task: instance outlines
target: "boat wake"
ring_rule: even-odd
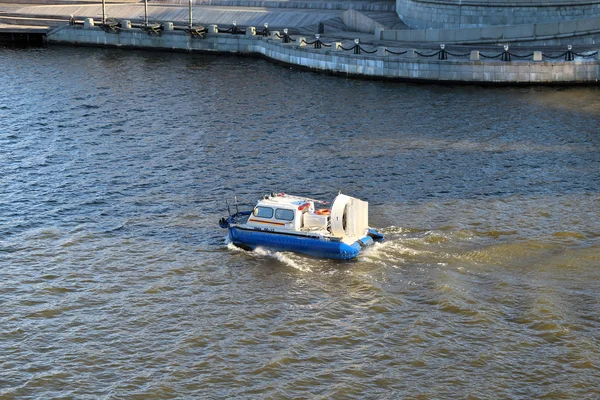
[[[597,240],[588,238],[576,232],[559,232],[544,236],[536,237],[525,236],[514,230],[479,230],[444,227],[433,230],[424,230],[391,227],[380,230],[387,237],[384,242],[376,244],[364,252],[358,259],[362,262],[391,267],[416,266],[430,267],[435,266],[447,266],[461,271],[478,270],[505,265],[519,266],[523,268],[532,268],[538,266],[546,268],[554,267],[559,268],[570,267],[575,265],[579,267],[597,263],[597,258],[589,258],[589,254],[598,248]],[[574,242],[589,244],[576,249],[572,247]]]
[[[454,260],[459,259],[460,255],[472,248],[474,236],[471,232],[459,230],[455,231],[433,230],[419,230],[392,226],[381,230],[386,236],[386,241],[377,244],[366,250],[361,258],[362,261],[396,267],[403,265],[446,265]]]
[[[373,246],[365,251],[363,255],[359,257],[360,261],[389,266],[396,267],[400,265],[424,259],[430,259],[434,252],[426,250],[417,249],[411,246],[402,239],[392,239],[382,243],[377,243]]]
[[[301,257],[290,253],[273,251],[258,247],[253,251],[248,251],[236,246],[232,243],[228,242],[226,247],[230,250],[244,253],[251,257],[260,258],[268,257],[276,260],[288,266],[300,271],[305,272],[312,272],[312,270],[309,266],[304,264],[301,260],[294,260],[294,258],[300,259]]]
[[[290,253],[273,251],[258,247],[252,252],[258,256],[265,256],[274,258],[279,261],[291,267],[303,272],[312,272],[312,270],[309,266],[303,265],[300,261],[296,261],[293,259],[294,255]],[[300,258],[300,255],[295,257]]]
[[[362,251],[356,260],[361,266],[354,264],[350,269],[375,267],[382,268],[404,268],[408,266],[434,267],[449,266],[460,268],[466,268],[477,265],[495,264],[504,260],[507,256],[505,252],[496,250],[498,247],[503,248],[510,244],[500,242],[498,238],[470,230],[445,228],[429,230],[391,226],[380,230],[386,237],[385,241],[375,243]],[[340,271],[341,265],[330,260],[320,260],[289,252],[281,252],[265,249],[260,247],[253,251],[247,251],[235,246],[227,242],[228,249],[246,254],[257,259],[267,257],[302,272]],[[518,243],[513,246],[521,247]]]

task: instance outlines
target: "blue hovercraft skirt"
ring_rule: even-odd
[[[347,244],[342,242],[316,236],[311,236],[274,232],[267,232],[230,226],[229,229],[229,237],[232,243],[240,247],[253,250],[259,247],[274,251],[287,251],[299,253],[314,257],[346,260],[354,258],[358,255],[362,247],[373,244],[373,239],[369,234],[351,244]],[[372,233],[384,237],[372,230]]]

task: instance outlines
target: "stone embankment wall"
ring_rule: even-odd
[[[600,78],[600,61],[596,58],[571,61],[475,61],[454,59],[418,58],[415,50],[408,49],[403,55],[390,54],[383,46],[375,49],[374,54],[356,53],[343,48],[339,42],[327,43],[332,47],[317,49],[308,45],[306,40],[297,36],[294,43],[283,43],[276,31],[269,37],[217,33],[216,25],[210,26],[208,34],[204,38],[194,37],[181,30],[164,31],[159,35],[149,35],[139,29],[120,29],[116,34],[88,24],[87,28],[80,26],[66,26],[55,29],[48,34],[48,42],[65,44],[175,50],[175,51],[232,53],[261,55],[275,61],[305,68],[339,74],[378,78],[425,81],[453,82],[495,84],[547,84],[568,83],[597,84]],[[247,32],[252,32],[253,28],[247,28]]]
[[[600,42],[600,16],[582,19],[565,21],[507,26],[500,26],[477,28],[447,29],[397,30],[386,30],[381,33],[380,39],[404,42],[445,43],[473,44],[478,43],[521,43],[545,45],[578,44],[594,44]]]
[[[468,0],[396,0],[396,6],[397,12],[403,22],[413,29],[435,29],[481,27],[508,25],[535,24],[533,23],[572,20],[600,16],[600,0]]]
[[[356,32],[373,33],[378,29],[383,30],[386,28],[385,26],[364,15],[363,14],[352,9],[350,9],[339,15],[341,19],[348,30]]]

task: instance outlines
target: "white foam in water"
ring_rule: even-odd
[[[380,243],[376,242],[374,244],[363,251],[359,256],[362,259],[373,262],[378,259],[380,259],[384,252],[384,243]]]
[[[232,243],[231,242],[227,242],[227,247],[229,250],[241,252],[246,252],[245,250],[241,248],[236,246]]]
[[[396,264],[405,264],[407,260],[422,256],[426,257],[436,252],[415,249],[406,245],[411,239],[393,238],[395,239],[387,239],[381,243],[377,242],[365,249],[359,256],[359,260],[380,265],[391,265],[396,268],[400,266]],[[271,257],[286,265],[303,272],[313,272],[307,261],[305,261],[301,255],[296,255],[292,253],[272,251],[262,248],[258,248],[253,251],[246,251],[232,244],[226,236],[225,240],[228,249],[239,252],[243,252],[253,257]],[[402,232],[402,228],[396,227],[391,227],[384,230],[392,230],[398,232]]]
[[[293,260],[292,258],[284,253],[277,252],[268,250],[263,248],[258,248],[253,251],[248,251],[236,246],[226,237],[226,243],[229,250],[245,253],[253,257],[265,257],[265,256],[277,259],[279,261],[291,267],[304,272],[312,272],[311,268]]]
[[[266,256],[274,258],[283,263],[291,267],[304,272],[312,272],[311,268],[307,266],[302,265],[298,262],[295,261],[289,256],[284,253],[268,250],[260,247],[255,249],[252,253],[261,256]]]
[[[416,250],[412,248],[408,247],[403,244],[401,240],[392,240],[381,243],[376,243],[372,246],[366,250],[364,254],[369,257],[380,258],[386,258],[390,256],[392,252],[401,253],[399,254],[415,256],[427,254],[432,254],[428,251]]]
[[[381,229],[380,230],[381,233],[385,234],[389,234],[400,233],[400,234],[405,233],[409,233],[410,231],[408,229],[391,225],[391,226]]]

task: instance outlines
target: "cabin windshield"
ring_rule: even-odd
[[[274,213],[273,209],[269,207],[264,207],[258,206],[253,210],[253,215],[260,218],[272,218]]]
[[[294,214],[295,214],[293,210],[285,209],[277,209],[275,213],[275,218],[280,220],[291,221],[294,219]]]

